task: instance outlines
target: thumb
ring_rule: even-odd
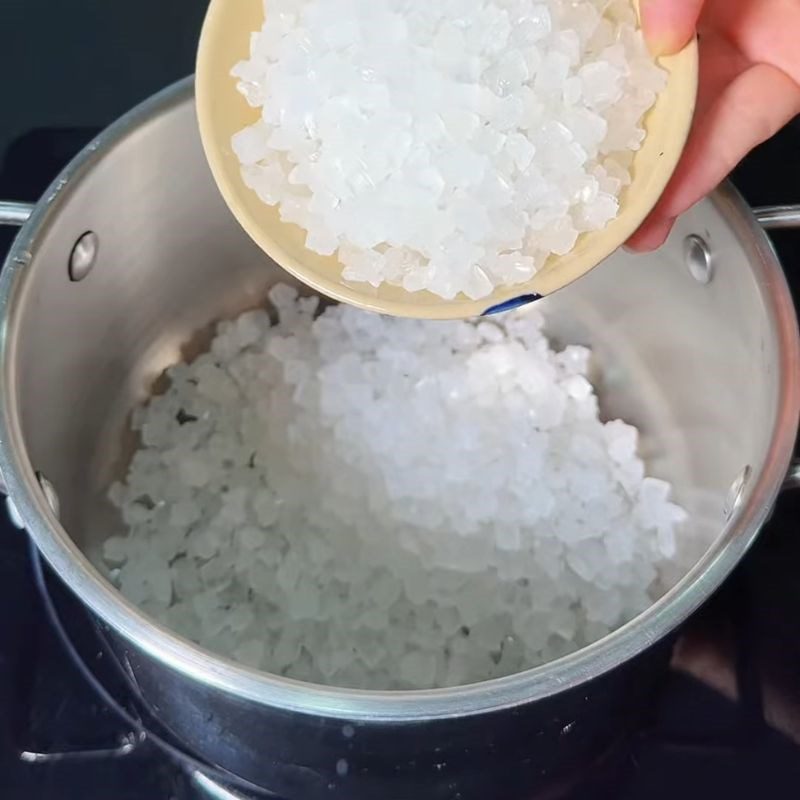
[[[657,56],[673,54],[682,49],[692,39],[705,0],[640,0],[640,5],[643,30],[650,49]]]

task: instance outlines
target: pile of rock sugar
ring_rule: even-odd
[[[489,321],[444,323],[387,318],[336,305],[317,315],[317,298],[300,298],[286,286],[271,291],[279,319],[272,325],[267,311],[255,311],[221,324],[208,354],[168,370],[169,389],[135,412],[134,427],[142,439],[125,481],[110,491],[129,532],[106,541],[102,555],[123,595],[174,629],[210,649],[274,673],[325,684],[366,688],[424,688],[475,682],[540,664],[595,641],[648,607],[658,591],[661,567],[693,564],[691,538],[683,510],[669,501],[670,485],[645,475],[634,428],[620,421],[602,422],[588,372],[591,351],[574,345],[556,353],[543,334],[543,316],[534,308]]]

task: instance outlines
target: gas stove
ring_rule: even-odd
[[[659,695],[638,735],[577,779],[565,796],[569,800],[658,800],[662,798],[795,798],[800,796],[800,580],[800,494],[785,494],[755,547],[711,602],[686,625]],[[227,789],[213,767],[196,762],[151,721],[116,682],[90,642],[63,642],[49,617],[27,538],[2,517],[0,523],[0,628],[0,795],[7,800],[79,800],[113,797],[117,800],[171,800],[248,797],[244,787]],[[148,0],[133,4],[109,3],[105,0],[75,0],[67,5],[45,0],[5,0],[0,9],[0,29],[9,32],[0,55],[0,69],[21,76],[6,88],[0,127],[0,199],[36,200],[59,169],[104,125],[152,92],[191,71],[194,45],[205,8],[205,0],[173,0],[167,5]],[[752,206],[800,202],[800,122],[794,123],[748,158],[735,174],[735,181]],[[800,232],[780,232],[773,236],[797,303],[800,299]],[[80,607],[60,604],[68,634],[71,614],[82,614]],[[12,233],[0,228],[0,255],[5,254]],[[87,680],[86,671],[102,678],[100,687]]]

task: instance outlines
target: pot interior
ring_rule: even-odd
[[[201,150],[190,96],[139,123],[96,154],[90,169],[78,173],[62,190],[36,244],[34,257],[16,286],[9,337],[10,363],[28,459],[54,486],[60,498],[62,524],[79,547],[90,556],[98,543],[123,527],[105,496],[109,483],[122,476],[135,443],[128,431],[130,410],[152,392],[167,365],[200,351],[209,339],[212,323],[263,303],[271,284],[292,281],[255,246],[234,221],[216,191]],[[735,198],[724,191],[687,214],[662,252],[642,258],[619,253],[576,284],[543,301],[554,342],[589,344],[595,352],[598,393],[605,418],[620,417],[641,429],[641,449],[650,473],[674,484],[677,501],[690,512],[695,561],[726,527],[725,503],[732,485],[748,466],[752,483],[744,488],[744,499],[765,463],[780,409],[781,355],[770,286],[758,258],[770,256],[736,232],[747,216]],[[83,281],[71,282],[67,266],[75,243],[87,230],[95,233],[100,247],[95,264]],[[712,255],[713,278],[700,283],[686,268],[683,242],[690,233],[703,237]],[[685,561],[664,579],[672,584],[686,568]]]

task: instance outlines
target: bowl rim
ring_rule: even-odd
[[[634,178],[638,191],[623,201],[622,212],[603,229],[582,234],[574,248],[562,256],[552,257],[530,280],[517,285],[497,287],[486,297],[473,301],[461,292],[449,301],[426,291],[409,293],[395,287],[382,286],[376,289],[366,283],[346,282],[336,273],[310,265],[287,248],[285,236],[273,236],[271,232],[295,228],[279,221],[265,225],[261,215],[271,212],[242,181],[238,162],[220,128],[227,125],[228,115],[221,116],[209,88],[219,79],[221,50],[215,44],[230,41],[230,31],[225,24],[231,17],[228,0],[210,0],[201,33],[196,63],[198,121],[204,151],[219,191],[232,214],[258,247],[283,269],[314,290],[335,300],[367,310],[402,317],[437,319],[463,319],[503,310],[552,293],[588,273],[610,256],[633,235],[656,206],[678,165],[690,132],[694,116],[699,76],[699,51],[696,36],[676,54],[659,58],[659,63],[670,75],[669,93],[673,103],[656,105],[648,114],[655,113],[668,136],[657,139],[635,154],[634,167],[639,166]],[[247,104],[239,95],[237,107],[245,111]],[[319,258],[303,247],[313,263]],[[230,78],[230,95],[238,97]],[[632,0],[638,14],[641,0]],[[333,265],[335,257],[324,259]],[[390,296],[380,295],[383,288]],[[259,0],[246,0],[253,5]]]
[[[714,592],[747,551],[770,512],[791,463],[800,412],[800,342],[795,311],[784,275],[770,242],[748,208],[732,187],[722,186],[711,200],[731,220],[748,252],[773,323],[772,334],[781,370],[775,422],[763,468],[750,484],[742,505],[698,563],[670,590],[635,619],[587,647],[536,668],[481,683],[443,689],[411,691],[380,691],[344,689],[301,682],[250,669],[204,650],[147,617],[121,595],[88,560],[56,518],[40,488],[25,448],[15,370],[18,310],[16,303],[25,284],[27,264],[36,257],[37,246],[70,198],[72,188],[116,145],[158,116],[187,110],[193,99],[192,77],[174,84],[127,113],[76,156],[46,192],[9,250],[0,278],[0,472],[5,482],[9,507],[59,577],[100,620],[151,659],[196,682],[252,702],[292,712],[352,721],[412,722],[480,714],[513,707],[561,693],[624,664],[670,633]]]

